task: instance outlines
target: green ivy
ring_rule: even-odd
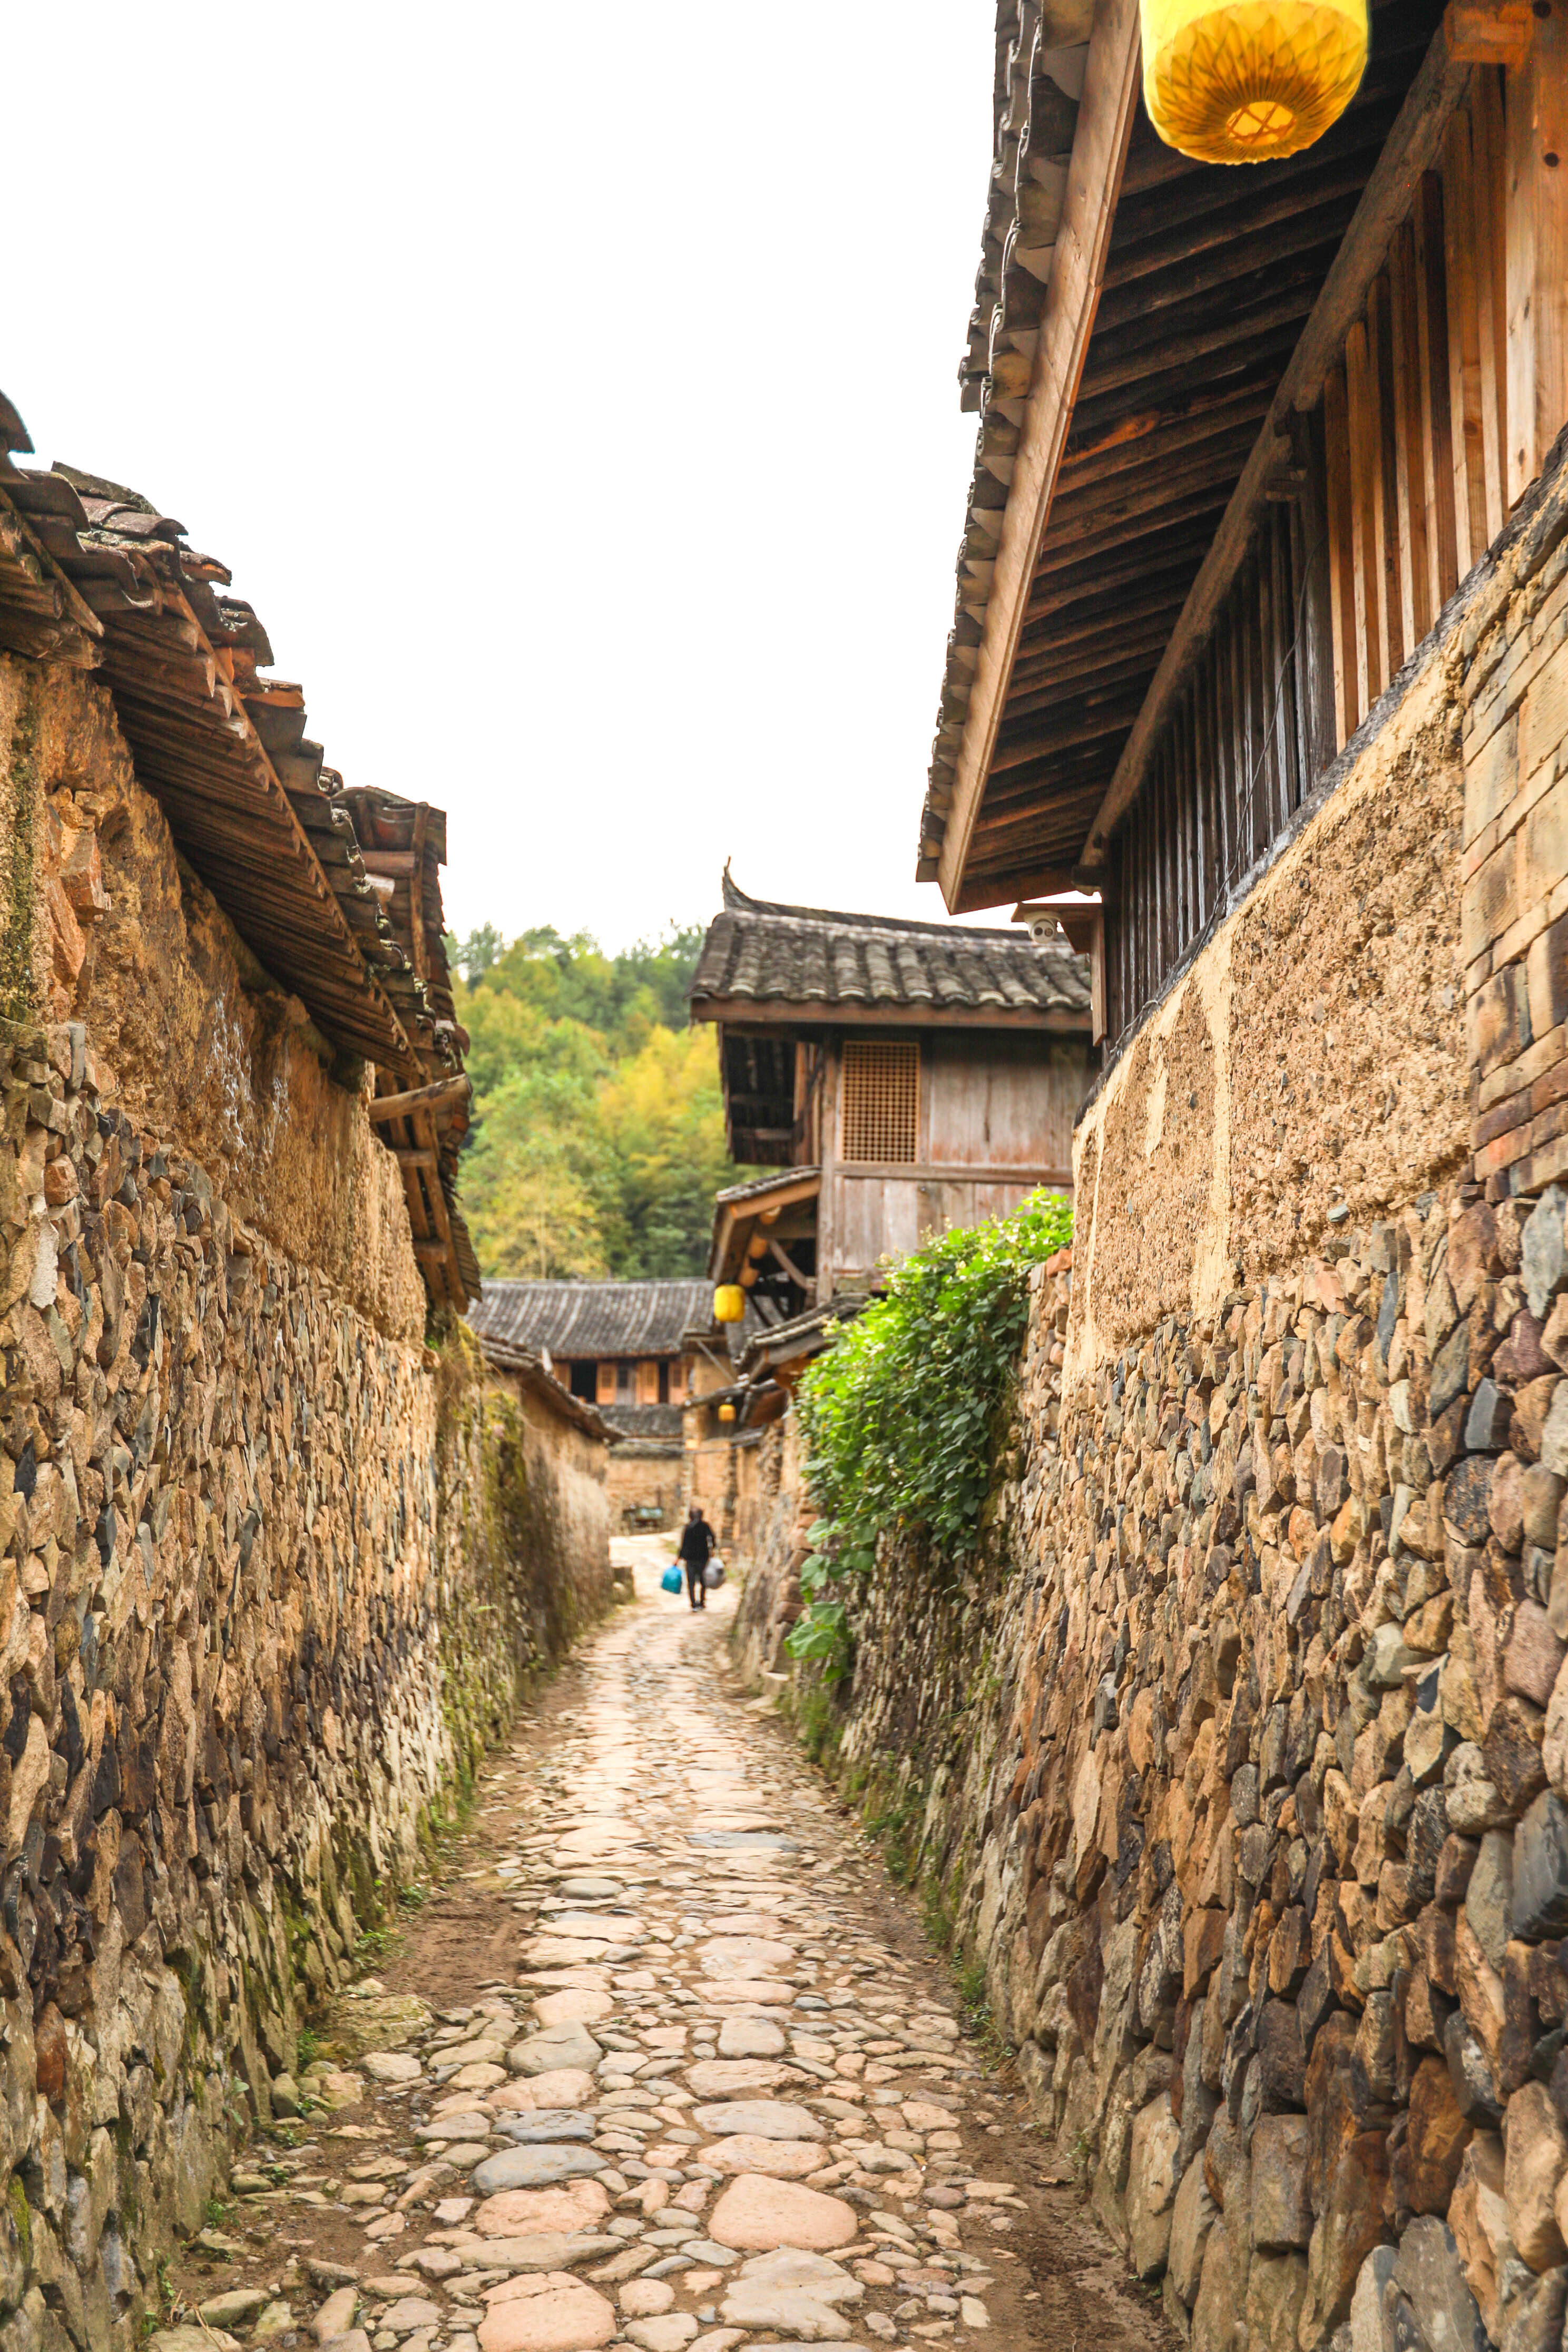
[[[816,1664],[828,1682],[846,1672],[853,1651],[847,1591],[870,1573],[883,1535],[911,1536],[958,1566],[977,1549],[999,1418],[1008,1402],[1026,1325],[1029,1272],[1072,1240],[1072,1206],[1067,1196],[1036,1193],[1005,1218],[948,1233],[902,1262],[889,1276],[885,1293],[837,1334],[801,1382],[799,1394],[810,1494],[823,1511],[801,1579],[806,1605],[785,1645],[795,1659]]]

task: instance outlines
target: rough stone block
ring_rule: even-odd
[[[1199,2289],[1193,2311],[1191,2343],[1192,2352],[1233,2352],[1237,2314],[1232,2264],[1227,2239],[1227,2225],[1223,2217],[1211,2226],[1205,2252]]]
[[[1435,2056],[1423,2059],[1412,2080],[1406,2138],[1406,2184],[1411,2210],[1418,2214],[1446,2214],[1457,2181],[1464,2151],[1475,2127],[1461,2109],[1446,2061]]]
[[[1505,2128],[1504,2190],[1510,2236],[1521,2259],[1538,2273],[1555,2267],[1567,2252],[1553,2211],[1559,2185],[1568,2168],[1568,2133],[1544,2085],[1531,2082],[1514,2094],[1508,2103]]]
[[[1205,2181],[1203,2156],[1200,2152],[1186,2168],[1173,2203],[1168,2253],[1167,2280],[1188,2310],[1196,2300],[1201,2280],[1202,2266],[1209,2235],[1220,2210]]]
[[[1531,1043],[1531,1018],[1525,964],[1517,961],[1505,966],[1484,982],[1470,999],[1468,1009],[1468,1042],[1470,1060],[1484,1076],[1514,1062]]]
[[[1274,2252],[1306,2247],[1311,2235],[1311,2212],[1308,2190],[1309,2127],[1305,2116],[1278,2114],[1262,2116],[1255,2127],[1251,2147],[1252,2182],[1251,2237],[1255,2252]]]
[[[1568,1931],[1568,1808],[1554,1790],[1547,1790],[1534,1799],[1514,1833],[1513,1862],[1512,1934],[1531,1942]]]
[[[1501,2140],[1495,2133],[1479,2133],[1466,2151],[1448,2217],[1459,2261],[1487,2334],[1495,2339],[1500,2333],[1499,2275],[1514,2255],[1508,2228]]]
[[[1512,1838],[1503,1831],[1490,1831],[1483,1835],[1465,1897],[1465,1917],[1492,1968],[1500,1969],[1511,1929],[1512,1879]]]
[[[1175,2168],[1180,2134],[1168,2092],[1144,2106],[1133,2123],[1126,2200],[1126,2216],[1133,2266],[1139,2277],[1155,2278],[1165,2266],[1172,2229],[1172,2213],[1177,2184]]]
[[[1568,1200],[1561,1187],[1552,1184],[1544,1192],[1527,1220],[1523,1230],[1521,1272],[1531,1313],[1543,1324],[1551,1312],[1552,1303],[1568,1274],[1568,1255],[1564,1248],[1563,1217]]]
[[[1467,2278],[1454,2233],[1436,2217],[1423,2217],[1412,2222],[1401,2240],[1393,2268],[1394,2282],[1408,2301],[1426,2344],[1435,2351],[1440,2344],[1452,2352],[1487,2352],[1482,2315]]]

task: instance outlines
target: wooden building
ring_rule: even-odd
[[[569,1392],[614,1413],[620,1425],[629,1428],[627,1414],[679,1407],[693,1382],[700,1351],[689,1335],[693,1323],[705,1329],[710,1321],[711,1290],[706,1280],[492,1280],[468,1318],[483,1342],[493,1338],[541,1356]]]
[[[1113,1053],[1316,804],[1383,698],[1539,477],[1568,406],[1568,172],[1561,168],[1568,40],[1563,6],[1402,0],[1373,8],[1371,61],[1357,97],[1327,135],[1294,158],[1240,169],[1195,163],[1160,142],[1140,104],[1136,1],[1005,0],[998,16],[996,153],[963,394],[982,421],[918,865],[956,912],[1081,887],[1100,894],[1104,917],[1095,931],[1098,1022]]]
[[[685,1412],[690,1398],[723,1388],[731,1377],[725,1333],[712,1324],[712,1285],[706,1280],[489,1280],[468,1318],[488,1355],[503,1349],[529,1355],[574,1397],[598,1409],[611,1426],[608,1487],[612,1512],[623,1525],[658,1528],[674,1523],[690,1496],[693,1476],[689,1441],[698,1426]]]
[[[780,1171],[719,1194],[710,1270],[715,1283],[742,1284],[763,1328],[817,1308],[841,1290],[867,1287],[886,1255],[909,1252],[931,1234],[1005,1213],[1035,1188],[1070,1186],[1072,1126],[1091,1074],[1087,969],[1059,932],[1039,944],[1015,932],[926,924],[752,900],[725,871],[722,910],[710,926],[691,988],[691,1018],[717,1024],[729,1139],[734,1158]]]

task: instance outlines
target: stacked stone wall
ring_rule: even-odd
[[[1471,928],[1484,856],[1477,779],[1491,775],[1508,874],[1547,874],[1560,761],[1542,715],[1558,688],[1565,503],[1560,460],[1352,743],[1308,820],[1119,1060],[1079,1127],[1074,1255],[1037,1274],[1027,1349],[978,1559],[962,1569],[887,1542],[858,1609],[852,1683],[798,1694],[804,1718],[928,1889],[933,1918],[984,1970],[992,2011],[1046,2127],[1178,2333],[1202,2351],[1557,2351],[1568,2294],[1568,1198],[1553,1184],[1560,1024],[1517,1034],[1521,1004],[1554,1003],[1557,905],[1498,918],[1484,976]],[[1511,726],[1520,746],[1510,790],[1492,772]]]
[[[430,1330],[395,1166],[369,1132],[358,1068],[335,1063],[298,1007],[269,984],[174,851],[157,809],[135,782],[104,690],[77,677],[0,662],[0,805],[5,814],[5,1018],[0,1031],[0,2341],[8,2352],[98,2352],[132,2344],[160,2248],[200,2223],[247,2115],[264,2118],[294,2062],[300,2015],[347,1978],[358,1941],[421,1866],[421,1836],[515,1705],[520,1688],[609,1597],[601,1450],[485,1374],[465,1332]]]
[[[804,1485],[796,1421],[793,1410],[763,1432],[757,1454],[757,1491],[753,1550],[744,1571],[731,1636],[731,1651],[737,1669],[748,1682],[787,1669],[789,1660],[783,1645],[803,1606],[800,1574],[807,1555],[806,1533],[815,1515]]]

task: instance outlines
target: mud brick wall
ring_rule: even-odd
[[[673,1528],[683,1516],[681,1499],[685,1476],[683,1447],[679,1437],[665,1446],[645,1440],[626,1441],[611,1446],[606,1487],[613,1526],[617,1532],[625,1531],[625,1514],[641,1506],[655,1506],[663,1513],[665,1528]]]
[[[130,2345],[158,2251],[199,2224],[247,2110],[265,2117],[305,2009],[347,1975],[356,1942],[420,1865],[420,1835],[538,1666],[608,1597],[602,1468],[482,1375],[465,1333],[431,1331],[395,1166],[369,1131],[358,1067],[342,1066],[257,965],[174,850],[158,809],[136,783],[104,689],[75,674],[0,660],[0,2341],[8,2352],[97,2352]]]
[[[1475,1075],[1475,1171],[1494,1199],[1535,1191],[1568,1170],[1568,502],[1552,496],[1530,516],[1514,551],[1466,624],[1463,686],[1466,827],[1464,856],[1463,942],[1470,1055]]]

